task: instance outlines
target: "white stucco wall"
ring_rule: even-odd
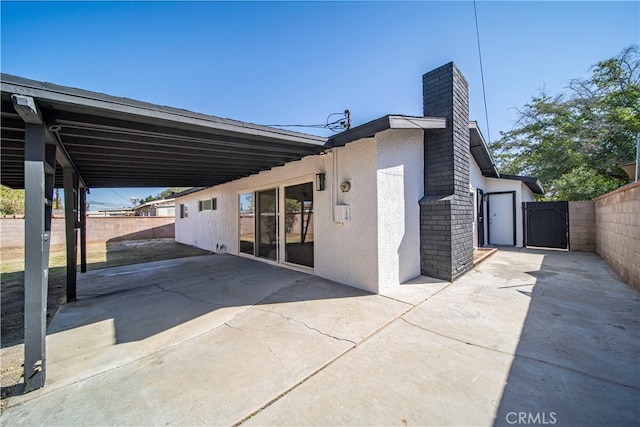
[[[368,139],[353,142],[326,155],[309,156],[295,162],[228,183],[203,190],[176,199],[176,240],[181,243],[192,245],[214,251],[217,244],[224,244],[227,253],[239,254],[238,241],[238,198],[240,193],[278,187],[283,190],[284,186],[315,181],[315,173],[326,172],[326,191],[314,191],[314,274],[372,292],[378,292],[377,208],[376,187],[376,139]],[[334,224],[332,195],[341,204],[350,204],[352,221],[342,224]],[[198,212],[198,200],[217,197],[217,210]],[[348,193],[343,193],[333,186],[344,181],[350,181],[352,188]],[[180,218],[179,204],[189,204],[189,218]],[[333,179],[333,156],[337,150],[338,180]]]
[[[476,189],[480,189],[486,192],[486,187],[485,178],[482,174],[481,170],[470,152],[469,157],[470,190],[473,194],[474,205],[473,222],[473,247],[478,247],[477,216],[478,208],[479,199],[478,201]],[[484,227],[485,229],[484,234],[486,237],[486,223]],[[485,206],[485,212],[486,210],[486,204]]]
[[[388,130],[377,135],[377,186],[378,236],[377,240],[379,260],[378,265],[379,282],[381,291],[398,285],[408,280],[420,275],[420,213],[418,201],[424,196],[424,178],[423,133],[419,130]]]
[[[222,193],[219,188],[214,187],[176,199],[175,218],[175,234],[177,242],[194,246],[213,251],[216,249],[216,244],[223,244],[227,245],[230,243],[225,235],[224,208],[229,206],[229,200],[225,200]],[[198,212],[198,201],[213,197],[217,197],[217,210],[213,211],[206,211]],[[180,218],[181,208],[182,203],[188,207],[188,218]]]
[[[486,185],[485,182],[485,178],[482,174],[481,170],[477,164],[475,160],[471,154],[469,154],[469,161],[470,169],[469,167],[470,183],[473,189],[484,189]]]
[[[515,191],[516,201],[516,208],[515,212],[516,216],[516,246],[521,247],[523,246],[523,222],[522,201],[533,201],[533,194],[529,188],[519,180],[512,180],[492,178],[485,178],[487,187],[484,191],[489,193],[496,192]]]
[[[316,225],[315,274],[333,280],[373,292],[378,292],[378,250],[376,230],[378,226],[376,184],[376,139],[366,139],[353,142],[326,155],[327,190],[323,192],[326,196],[337,198],[337,203],[351,205],[351,221],[343,224],[334,223],[332,217],[333,204],[327,203],[317,208],[318,215]],[[351,191],[343,193],[336,187],[343,181],[351,182]],[[333,155],[337,155],[337,181],[333,177]]]

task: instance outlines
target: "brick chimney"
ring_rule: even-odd
[[[424,134],[424,164],[425,196],[420,202],[420,242],[421,272],[425,275],[451,281],[473,268],[473,203],[469,188],[469,106],[468,83],[455,64],[451,62],[423,75],[423,98],[424,116],[447,118],[447,125],[445,129],[426,130]]]

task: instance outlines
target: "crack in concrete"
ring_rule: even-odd
[[[549,365],[560,369],[570,371],[593,379],[628,388],[635,389],[640,389],[634,385],[625,384],[609,379],[596,376],[583,371],[544,360],[520,354],[516,354],[493,348],[469,342],[453,337],[442,334],[413,323],[400,316],[400,319],[410,325],[430,333],[468,345],[499,353],[517,358],[520,358]]]
[[[103,298],[107,298],[116,295],[138,291],[156,286],[155,284],[150,284],[148,285],[140,286],[132,288],[128,288],[118,289],[105,293],[82,295],[82,301],[88,301],[94,299]],[[66,302],[62,305],[67,305],[70,303]]]
[[[417,305],[410,302],[401,300],[397,298],[392,297],[387,295],[379,294],[379,296],[380,296],[387,299],[398,302],[403,304],[413,306],[411,307],[416,307]]]
[[[309,326],[306,322],[290,317],[284,315],[280,313],[275,311],[258,308],[257,309],[261,311],[279,315],[283,318],[289,320],[302,324],[309,329],[317,332],[323,335],[336,340],[349,342],[355,346],[358,344],[351,340],[344,338],[337,337],[326,333],[316,328]]]
[[[285,365],[283,361],[281,356],[273,350],[269,342],[269,337],[264,337],[263,340],[264,343],[267,347],[269,351],[275,358],[278,362],[282,368],[285,368]]]
[[[211,333],[222,325],[232,328],[228,323],[253,308],[257,305],[262,303],[276,293],[296,285],[297,281],[271,292],[258,301],[249,305],[243,310],[235,314],[233,318],[223,324],[181,341],[177,342],[150,354],[144,355],[120,365],[92,374],[85,378],[78,379],[62,385],[58,388],[42,388],[34,392],[24,400],[12,404],[11,407],[19,407],[33,400],[39,399],[56,392],[76,386],[76,385],[96,378],[105,376],[114,371],[119,370],[134,364],[167,352],[171,351],[176,347],[195,340],[203,336]],[[176,293],[188,299],[194,299],[175,291],[171,291],[163,288],[159,285],[155,283],[132,289],[158,287],[162,292],[172,293]],[[195,301],[203,302],[207,304],[220,307],[224,307],[224,305],[200,301],[196,299]],[[104,294],[83,298],[83,301],[93,298],[98,298],[104,296]],[[5,407],[8,403],[8,400],[4,400]],[[120,293],[121,290],[112,293]],[[305,381],[301,381],[295,387]],[[356,347],[352,347],[348,350],[351,350]],[[20,383],[16,386],[20,387]]]
[[[181,296],[187,299],[198,302],[217,307],[221,307],[223,305],[213,303],[200,299],[192,297],[184,293],[177,291],[164,288],[155,282],[154,284],[150,286],[154,286],[161,290],[163,292],[176,294]]]
[[[232,326],[227,322],[226,322],[222,325],[224,325],[232,329],[238,330],[239,331],[243,333],[247,333],[244,330],[238,327]]]

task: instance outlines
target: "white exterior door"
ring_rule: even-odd
[[[515,192],[508,192],[506,193],[488,193],[488,200],[489,222],[488,229],[489,245],[498,245],[515,246]]]

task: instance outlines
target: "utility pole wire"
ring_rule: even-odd
[[[488,114],[485,86],[482,57],[481,52],[481,46],[479,33],[478,18],[477,13],[476,0],[474,0],[473,3],[474,7],[474,11],[476,30],[478,50],[480,66],[482,87],[483,95],[484,102],[485,116],[487,131],[487,135],[489,143],[491,142]]]

